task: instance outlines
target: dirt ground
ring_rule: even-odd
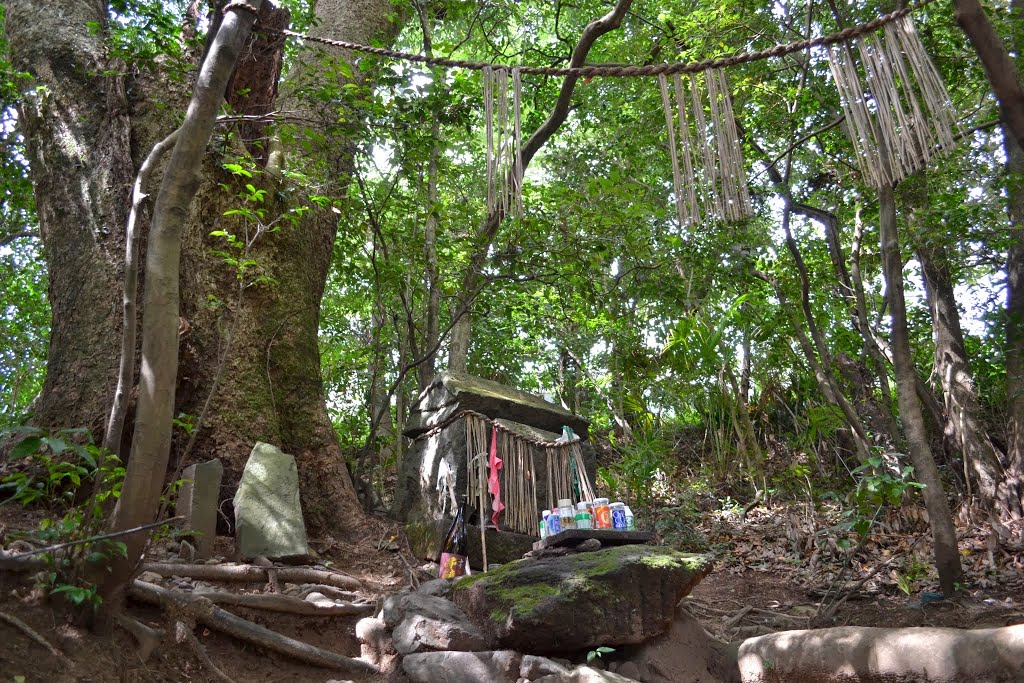
[[[719,542],[715,546],[721,558],[715,569],[683,603],[709,633],[722,641],[734,641],[772,631],[838,625],[898,627],[915,626],[989,627],[1024,623],[1024,580],[987,581],[984,587],[969,588],[954,601],[939,600],[922,606],[918,594],[909,596],[886,581],[868,581],[852,592],[857,574],[840,581],[830,574],[812,570],[786,555],[786,543],[778,547],[774,562],[769,542],[745,552],[744,544],[767,536],[763,520],[753,520],[746,529],[730,529],[731,544]],[[106,681],[183,682],[216,680],[187,643],[179,644],[169,637],[144,663],[138,656],[134,639],[118,627],[89,627],[71,624],[65,614],[40,597],[29,577],[0,572],[0,681],[101,683]],[[359,578],[365,586],[362,597],[374,601],[429,576],[429,566],[413,558],[396,523],[371,517],[362,536],[356,539],[330,538],[310,539],[323,563]],[[213,662],[236,682],[341,681],[346,677],[269,653],[198,626],[195,633]],[[360,655],[354,629],[357,617],[312,617],[285,615],[231,607],[231,612],[288,635],[344,655]],[[30,528],[37,520],[35,515],[10,506],[0,506],[0,531]],[[130,602],[126,611],[150,627],[167,629],[166,619],[159,609]],[[19,619],[58,649],[62,656],[55,655],[5,618]],[[218,539],[218,552],[230,560],[231,539]],[[167,543],[151,551],[154,560],[174,550]],[[1020,555],[1010,555],[1009,570],[1014,570]],[[833,615],[823,608],[838,603]]]

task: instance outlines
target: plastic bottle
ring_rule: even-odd
[[[439,579],[452,579],[466,575],[468,571],[468,565],[467,544],[468,536],[466,528],[467,504],[464,497],[460,502],[456,515],[448,532],[441,546],[441,552],[438,558],[439,568]]]
[[[588,503],[586,502],[581,502],[577,504],[577,511],[575,517],[575,527],[578,529],[583,529],[588,530],[592,528],[592,517],[587,507]]]
[[[548,525],[547,536],[553,536],[561,532],[561,528],[560,519],[557,506],[551,510],[547,518]]]
[[[627,522],[625,512],[625,504],[621,502],[615,502],[610,505],[612,524],[613,528],[618,531],[626,531],[627,527]]]
[[[575,528],[575,512],[570,499],[559,499],[558,504],[560,523],[562,531]]]
[[[626,531],[636,531],[635,520],[634,515],[628,505],[625,506],[626,524]]]
[[[540,534],[540,538],[543,539],[547,536],[548,519],[550,512],[546,510],[542,511],[541,519],[539,525]]]
[[[612,525],[611,514],[607,498],[597,498],[594,502],[594,529],[611,529]]]

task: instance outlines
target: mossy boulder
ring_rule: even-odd
[[[455,584],[451,599],[483,630],[493,636],[498,646],[534,653],[562,653],[597,647],[638,644],[663,633],[672,625],[676,606],[712,568],[708,556],[681,553],[665,548],[636,545],[628,545],[587,553],[516,561],[489,573],[463,578]]]

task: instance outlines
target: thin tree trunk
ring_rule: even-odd
[[[842,411],[852,431],[859,458],[864,463],[870,456],[870,443],[860,417],[846,398],[836,380],[832,369],[833,359],[814,317],[810,302],[810,284],[805,262],[790,229],[791,202],[787,197],[783,215],[783,227],[787,247],[793,258],[799,274],[801,286],[801,307],[816,351],[820,359],[820,371],[825,382],[829,384],[836,403]]]
[[[950,509],[930,447],[915,384],[916,371],[913,362],[908,331],[903,279],[903,268],[898,239],[895,202],[892,185],[883,185],[879,191],[880,219],[880,236],[883,268],[892,327],[892,351],[897,383],[897,393],[901,418],[917,480],[924,485],[923,498],[930,520],[935,548],[935,560],[943,595],[950,596],[954,593],[962,573],[955,530]]]
[[[885,354],[878,342],[878,337],[871,324],[868,315],[867,300],[860,268],[861,248],[863,241],[863,226],[858,211],[850,257],[850,280],[855,299],[857,327],[861,333],[866,354],[871,358],[876,376],[882,391],[882,398],[885,403],[883,413],[894,445],[901,443],[901,435],[898,423],[893,412],[892,390],[890,386]]]
[[[191,202],[198,188],[203,159],[227,85],[255,18],[253,13],[235,9],[225,15],[200,70],[193,95],[156,200],[146,262],[146,281],[142,335],[142,371],[140,376],[139,397],[131,452],[121,493],[110,527],[116,531],[142,526],[155,520],[169,457],[178,365],[179,302],[179,264],[183,236]],[[104,591],[109,595],[119,592],[129,579],[140,556],[146,538],[145,534],[133,534],[124,538],[127,548],[125,556],[115,560]],[[258,10],[262,0],[247,0],[253,10]]]
[[[426,350],[436,348],[439,337],[439,325],[441,293],[440,271],[437,251],[438,211],[438,169],[441,146],[440,116],[435,114],[431,127],[431,138],[433,142],[428,159],[427,176],[426,217],[424,231],[424,252],[425,268],[424,277],[425,305],[423,335],[419,348]],[[423,33],[424,55],[433,56],[431,24],[425,0],[417,0],[415,4]],[[425,390],[436,374],[437,350],[429,353],[417,369],[419,391]],[[443,88],[442,95],[447,95],[447,82],[441,79],[433,85]],[[415,356],[415,347],[411,351]]]

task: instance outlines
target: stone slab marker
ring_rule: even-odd
[[[233,500],[235,516],[236,538],[240,554],[245,557],[296,558],[309,555],[309,550],[300,501],[297,468],[294,457],[267,443],[257,442],[245,466],[238,489]]]
[[[184,528],[194,532],[193,540],[196,550],[196,559],[205,560],[213,556],[220,486],[223,473],[223,464],[217,459],[187,467],[182,474],[184,482],[179,490],[176,505],[176,514],[185,516]]]

